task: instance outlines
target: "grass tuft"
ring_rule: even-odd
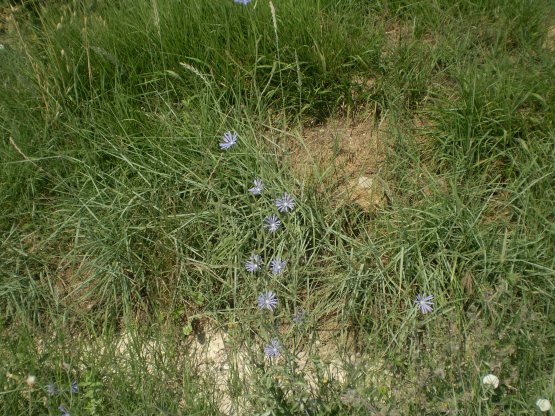
[[[60,414],[60,405],[73,414],[231,414],[272,415],[463,414],[467,415],[538,414],[537,398],[554,400],[554,332],[555,218],[551,201],[555,198],[555,97],[553,52],[546,41],[554,13],[548,1],[457,2],[253,0],[246,6],[230,1],[100,0],[91,2],[16,2],[0,9],[0,205],[0,329],[0,403],[8,414]],[[377,123],[366,138],[380,152],[367,164],[343,142],[355,139],[364,148],[362,118]],[[361,203],[347,193],[345,184],[370,181],[380,203]],[[279,298],[276,309],[257,309],[257,296],[270,290]],[[433,312],[422,314],[413,301],[420,294],[433,294]],[[279,212],[275,200],[286,192],[296,201],[293,212]],[[223,151],[218,145],[226,131],[238,133],[237,143]],[[263,259],[262,269],[250,274],[244,264],[254,253]],[[273,234],[264,228],[265,217],[278,214],[282,226]],[[268,262],[277,257],[287,261],[283,273],[269,273]],[[492,373],[501,381],[496,389],[483,385],[483,376]],[[259,197],[247,191],[258,177],[265,186]],[[270,358],[263,349],[271,343],[279,350]],[[359,198],[370,191],[354,189]]]

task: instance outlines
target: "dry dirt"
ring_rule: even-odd
[[[0,7],[0,45],[4,46],[9,43],[9,37],[15,33],[15,14],[19,11],[20,7],[7,8],[9,7]]]
[[[355,203],[365,210],[371,210],[382,207],[385,203],[387,186],[380,175],[388,152],[385,137],[386,120],[376,121],[373,115],[369,115],[355,122],[347,119],[332,119],[321,126],[306,128],[301,132],[299,140],[291,142],[288,146],[289,161],[295,176],[302,181],[315,185],[324,193],[330,197],[333,205],[338,206],[350,203]]]
[[[262,358],[262,346],[248,345],[229,332],[217,329],[207,331],[206,336],[202,341],[192,336],[187,343],[186,366],[192,366],[203,379],[215,387],[215,398],[222,415],[239,415],[254,414],[247,397],[233,397],[233,383],[240,383],[244,392],[256,392],[254,384],[258,377],[260,360],[265,360],[268,366],[277,365],[276,368],[282,368],[286,355],[290,361],[286,365],[295,367],[304,377],[304,385],[296,385],[296,389],[304,388],[306,393],[314,397],[318,394],[318,389],[330,382],[347,386],[347,367],[362,366],[368,382],[380,387],[390,389],[393,383],[393,375],[383,369],[383,363],[374,357],[351,353],[345,354],[339,343],[331,342],[328,335],[321,333],[323,340],[318,340],[310,347],[297,347],[298,351],[293,355],[285,354],[271,365],[267,358]],[[165,356],[165,349],[161,342],[152,340],[143,344],[140,354],[146,361],[148,371],[156,372],[155,357]],[[124,333],[118,342],[116,350],[120,361],[125,362],[133,360],[131,356],[137,354],[137,347],[131,335]],[[368,402],[352,389],[344,389],[345,400]],[[291,387],[286,373],[280,374],[278,369],[273,375],[286,390]],[[293,345],[284,345],[285,350]]]
[[[550,51],[555,51],[555,25],[548,30],[547,36],[542,46],[546,49]]]

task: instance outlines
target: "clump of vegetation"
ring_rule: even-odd
[[[550,412],[553,400],[555,232],[553,211],[555,163],[555,56],[550,38],[555,15],[549,1],[467,2],[228,0],[215,2],[148,0],[45,2],[15,2],[0,9],[0,202],[4,210],[0,220],[0,330],[0,402],[9,414],[319,414],[447,414],[484,415]],[[334,119],[356,127],[363,118],[381,128],[368,134],[369,146],[380,144],[379,157],[354,164],[338,136],[327,128]],[[360,203],[371,183],[379,203]],[[320,141],[325,157],[311,158]],[[339,162],[350,164],[341,183]]]

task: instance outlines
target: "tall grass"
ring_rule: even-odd
[[[275,26],[269,2],[257,0],[245,7],[234,2],[123,0],[116,2],[59,2],[12,9],[14,20],[0,50],[1,201],[0,362],[2,411],[7,414],[56,414],[62,404],[74,414],[219,414],[233,411],[238,414],[533,414],[537,397],[553,398],[553,279],[555,264],[553,216],[554,130],[553,52],[542,47],[553,11],[547,2],[438,2],[274,1]],[[379,173],[388,186],[388,205],[369,213],[353,203],[337,203],[336,190],[296,177],[285,149],[302,139],[301,130],[331,117],[356,115],[370,110],[389,127],[383,138],[390,152]],[[298,202],[293,214],[279,215],[284,225],[274,236],[262,227],[265,216],[275,211],[274,198],[286,191]],[[243,265],[252,253],[288,260],[284,275],[248,274]],[[266,314],[256,309],[256,296],[268,288],[279,294],[279,308]],[[433,314],[421,315],[413,305],[414,296],[422,292],[435,294]],[[263,357],[263,346],[275,336],[283,343],[282,358],[272,361]],[[224,152],[217,148],[222,134],[230,129],[239,133],[239,144]],[[224,337],[226,346],[208,360],[199,350]],[[480,381],[490,371],[502,379],[500,388],[487,390]],[[258,176],[266,185],[261,198],[246,192]],[[302,324],[292,323],[291,316],[303,308],[307,314]],[[57,395],[47,394],[48,383],[56,383]],[[37,384],[25,384],[28,373],[37,376]],[[79,380],[79,393],[70,392],[71,381]]]

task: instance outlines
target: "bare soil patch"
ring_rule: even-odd
[[[555,51],[555,26],[549,28],[546,38],[542,46],[546,49],[550,51]]]
[[[15,32],[15,14],[19,11],[20,7],[11,7],[13,8],[5,7],[0,7],[0,44],[2,45],[2,49],[10,42],[10,38]]]
[[[290,164],[295,175],[306,182],[320,187],[322,192],[330,197],[333,205],[338,206],[350,203],[355,203],[365,210],[371,210],[383,206],[386,200],[386,185],[380,175],[388,152],[388,147],[386,143],[386,119],[376,121],[373,115],[368,115],[363,120],[354,121],[346,119],[331,119],[323,125],[307,128],[302,131],[300,140],[290,144],[289,151]]]

